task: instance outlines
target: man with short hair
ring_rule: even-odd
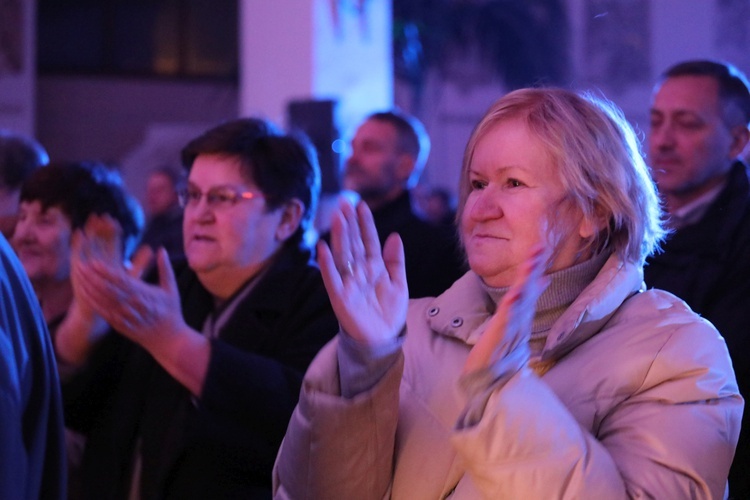
[[[713,323],[724,337],[733,362],[740,391],[747,401],[750,396],[750,187],[747,166],[738,158],[750,139],[750,92],[746,78],[730,64],[700,60],[680,63],[667,70],[656,85],[652,102],[648,160],[666,208],[673,233],[663,246],[664,252],[650,258],[645,269],[645,280],[648,286],[668,290],[683,299],[697,312]],[[729,479],[730,497],[750,499],[750,419],[746,408],[741,434]]]
[[[183,211],[179,203],[178,192],[184,181],[183,176],[174,168],[164,165],[150,171],[147,178],[146,185],[145,207],[149,219],[142,237],[142,243],[147,244],[156,250],[160,247],[164,247],[172,259],[184,256],[183,233]]]
[[[382,245],[389,234],[398,232],[404,244],[406,271],[410,297],[437,296],[445,290],[464,273],[464,266],[455,231],[451,228],[435,226],[416,215],[412,203],[410,189],[415,186],[427,160],[430,144],[426,131],[419,121],[398,111],[387,111],[372,114],[359,126],[351,142],[351,153],[345,164],[343,182],[344,188],[356,192],[372,211],[375,223]]]

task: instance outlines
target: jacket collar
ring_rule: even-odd
[[[617,256],[611,255],[595,278],[574,301],[571,305],[553,325],[548,335],[546,344],[542,354],[542,360],[555,359],[563,356],[598,332],[627,298],[643,288],[643,267],[621,261]],[[431,302],[426,311],[428,325],[435,332],[442,335],[455,338],[469,345],[474,345],[478,341],[495,309],[495,304],[483,288],[479,276],[470,270],[450,288]]]
[[[299,273],[300,266],[308,263],[314,267],[311,251],[293,246],[283,246],[247,297],[243,302],[241,314],[236,315],[254,314],[254,311],[263,310],[278,312],[284,311],[287,306],[281,298],[291,296],[298,281],[292,278]],[[183,314],[188,325],[200,331],[205,320],[213,309],[213,300],[211,295],[202,285],[193,271],[185,265],[178,278],[178,283],[183,299]]]
[[[682,227],[667,237],[665,245],[670,251],[650,256],[649,261],[659,261],[665,259],[671,259],[675,252],[687,252],[691,254],[699,253],[717,259],[722,259],[727,249],[734,248],[726,243],[733,240],[739,227],[743,225],[748,213],[748,206],[750,202],[750,181],[748,177],[748,168],[742,161],[737,160],[730,170],[727,182],[724,188],[710,205],[699,221],[694,224]]]

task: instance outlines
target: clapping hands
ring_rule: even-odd
[[[157,267],[159,274],[159,286],[144,283],[139,276],[150,262],[153,255],[146,247],[138,251],[132,262],[127,264],[123,262],[120,249],[119,228],[114,220],[107,216],[91,215],[83,230],[76,233],[73,244],[72,275],[75,297],[80,306],[94,311],[116,330],[150,350],[161,338],[183,325],[176,282],[165,251],[161,249],[157,256]]]
[[[469,373],[489,366],[501,360],[510,353],[529,341],[536,302],[548,285],[548,279],[543,275],[549,264],[550,254],[549,247],[539,244],[533,249],[531,254],[521,267],[514,283],[503,297],[481,337],[471,351],[464,366],[464,373]]]

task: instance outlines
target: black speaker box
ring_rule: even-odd
[[[317,151],[321,171],[322,193],[337,193],[340,189],[340,177],[341,157],[337,150],[335,142],[340,139],[335,115],[336,101],[332,100],[295,100],[289,102],[287,106],[288,127],[291,131],[300,130],[308,136]]]

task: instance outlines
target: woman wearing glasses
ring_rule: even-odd
[[[118,229],[109,219],[92,218],[77,236],[73,264],[74,291],[79,302],[109,323],[116,331],[133,342],[124,373],[110,399],[97,408],[98,413],[81,412],[89,439],[84,459],[84,491],[90,498],[227,498],[270,498],[271,468],[289,418],[297,400],[304,371],[316,353],[338,328],[320,276],[303,241],[314,214],[320,181],[318,168],[308,149],[295,139],[281,134],[263,120],[245,119],[222,124],[190,142],[183,150],[183,161],[189,172],[186,189],[180,194],[184,209],[184,237],[186,265],[172,267],[163,248],[157,255],[158,285],[145,284],[134,276],[144,261],[138,258],[129,272],[111,250]],[[84,326],[75,333],[58,340],[58,353],[72,361],[83,362],[92,348]]]

